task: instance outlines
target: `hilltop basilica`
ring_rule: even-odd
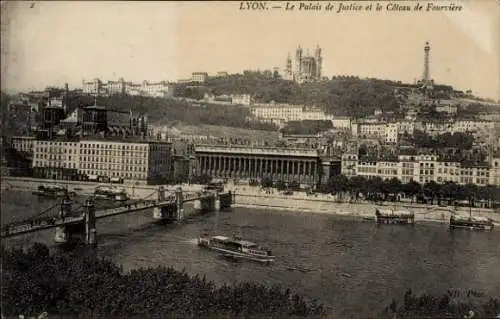
[[[292,60],[289,53],[288,55],[283,75],[284,79],[291,80],[300,83],[317,81],[321,79],[322,59],[322,50],[318,45],[315,50],[314,56],[310,55],[308,49],[307,54],[303,55],[303,50],[299,44],[299,46],[296,51],[296,55],[294,69],[292,65]]]

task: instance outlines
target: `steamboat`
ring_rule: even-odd
[[[35,195],[48,197],[57,198],[64,197],[71,194],[73,196],[74,192],[70,193],[67,189],[59,185],[41,185],[32,193]]]
[[[223,257],[236,260],[241,259],[264,263],[268,263],[273,262],[275,258],[270,250],[265,249],[256,243],[242,240],[239,238],[231,238],[224,236],[207,236],[205,235],[198,238],[198,245],[201,247],[210,249],[219,252]]]
[[[492,231],[494,227],[493,221],[491,219],[484,217],[463,216],[457,215],[452,215],[450,218],[450,230],[457,229],[463,229],[481,231]]]
[[[394,211],[389,209],[385,210],[379,209],[377,208],[375,212],[377,224],[414,224],[415,217],[413,212],[405,211]]]
[[[126,192],[124,189],[119,189],[115,187],[112,187],[100,186],[95,189],[94,194],[95,198],[111,200],[120,201],[127,201],[128,199]]]

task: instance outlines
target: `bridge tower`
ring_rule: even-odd
[[[215,193],[214,191],[214,210],[215,212],[219,212],[221,208],[221,203],[219,193],[217,190]]]
[[[164,186],[159,186],[157,196],[157,202],[161,202],[165,201],[165,191]]]
[[[177,220],[179,221],[183,220],[184,216],[183,201],[184,203],[182,188],[180,187],[179,186],[176,190],[175,194],[176,202]]]
[[[94,203],[90,200],[86,200],[84,205],[85,209],[85,244],[93,246],[97,244],[96,232],[96,223],[95,208]]]
[[[71,234],[66,227],[67,226],[60,226],[56,228],[56,231],[54,239],[55,243],[59,243],[63,244],[66,243],[70,240]],[[59,217],[64,221],[65,217],[69,217],[71,214],[71,210],[72,202],[69,196],[65,196],[61,202],[59,214]]]

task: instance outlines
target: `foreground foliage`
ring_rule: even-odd
[[[218,287],[204,278],[190,277],[187,273],[164,267],[152,269],[138,269],[125,274],[114,263],[91,256],[83,256],[73,253],[64,253],[50,254],[47,246],[36,244],[27,251],[20,250],[2,251],[3,282],[1,296],[3,313],[8,316],[21,314],[36,315],[45,311],[51,314],[58,314],[67,316],[122,317],[228,318],[241,317],[296,316],[323,315],[323,308],[313,303],[306,302],[303,298],[277,286],[269,288],[265,286],[249,283],[243,283],[232,286],[225,285]]]
[[[495,298],[490,298],[479,292],[471,290],[461,291],[463,290],[450,290],[439,297],[428,294],[415,295],[410,288],[405,294],[403,302],[393,301],[385,310],[385,315],[388,318],[479,318],[500,318],[500,300]]]
[[[140,269],[124,274],[120,268],[108,261],[75,253],[49,253],[47,246],[36,244],[27,250],[2,250],[2,315],[15,316],[22,314],[30,316],[45,314],[62,318],[111,318],[152,318],[292,318],[305,317],[310,318],[331,317],[323,307],[306,301],[299,296],[283,290],[276,286],[269,288],[265,286],[249,283],[218,287],[202,278],[190,276],[173,268],[159,267],[155,269]],[[408,289],[401,301],[394,300],[384,309],[376,309],[369,315],[355,316],[350,318],[500,318],[500,300],[491,298],[475,291],[450,290],[438,297],[429,294],[417,295]]]

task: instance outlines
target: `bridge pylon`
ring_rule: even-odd
[[[184,212],[183,205],[184,201],[182,188],[180,187],[179,186],[176,190],[175,194],[176,202],[177,220],[181,222],[184,218]]]
[[[84,218],[85,226],[85,244],[93,246],[97,245],[97,236],[96,223],[95,208],[94,204],[92,200],[86,200],[84,205],[85,209],[85,220]]]
[[[68,230],[66,226],[58,226],[60,227],[56,227],[54,241],[57,243],[64,244],[68,242],[71,238],[72,237],[72,233]],[[59,213],[59,218],[60,218],[64,221],[65,218],[71,216],[72,206],[72,202],[69,196],[65,196],[61,202]]]
[[[159,186],[158,189],[157,198],[157,202],[161,202],[165,201],[165,191],[164,186]]]
[[[217,190],[215,193],[214,191],[214,210],[215,212],[219,212],[221,208],[221,203],[219,193]]]

